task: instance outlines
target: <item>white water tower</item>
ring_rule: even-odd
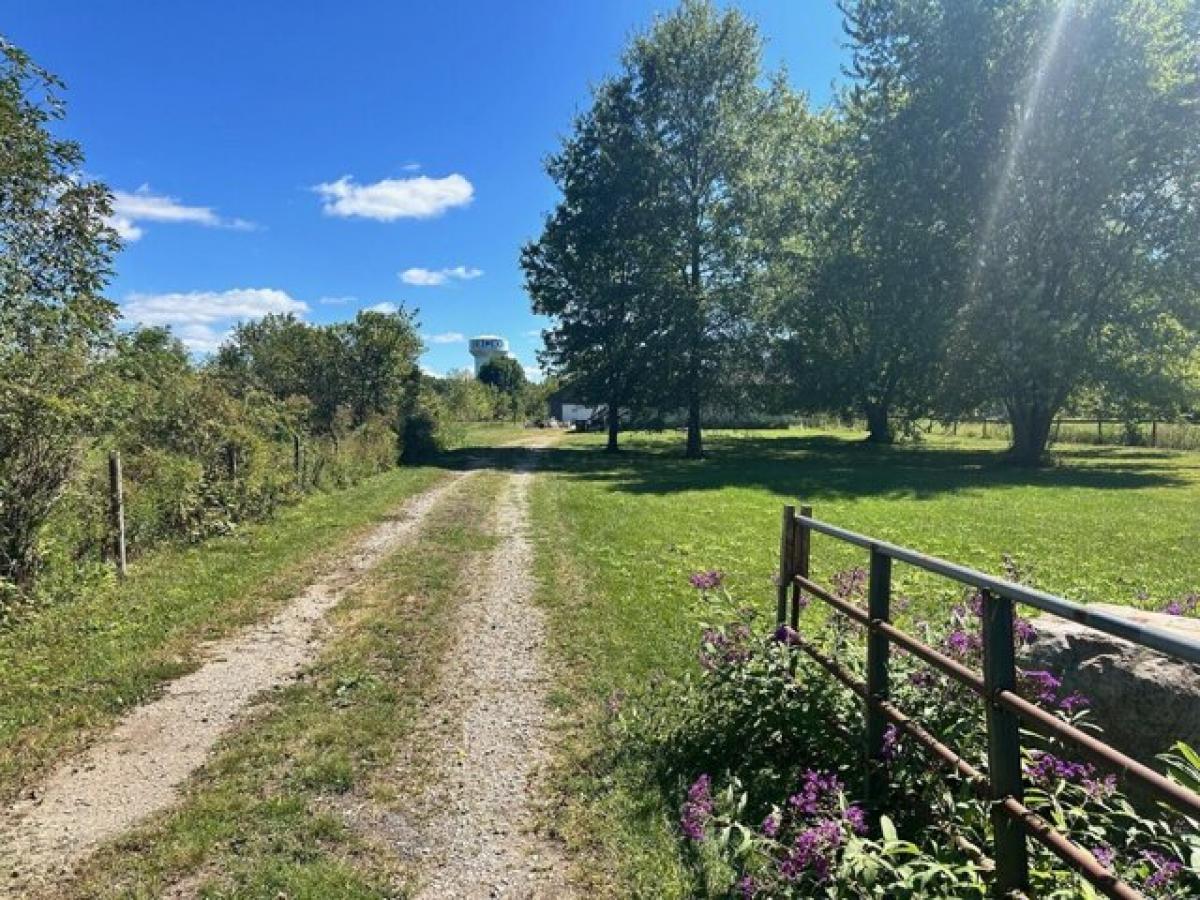
[[[493,335],[481,335],[469,339],[469,351],[474,359],[475,374],[477,375],[482,367],[492,360],[496,358],[509,356],[509,347],[506,338]]]

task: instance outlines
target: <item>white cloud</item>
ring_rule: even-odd
[[[424,175],[408,178],[386,179],[370,184],[356,184],[351,176],[344,176],[335,181],[316,185],[313,189],[322,199],[323,212],[328,215],[343,217],[362,217],[382,221],[392,221],[402,218],[424,219],[439,216],[448,209],[469,204],[473,198],[474,188],[465,177],[456,173],[442,178],[430,178]]]
[[[114,214],[108,218],[107,224],[115,230],[120,238],[127,243],[131,243],[140,239],[144,234],[144,230],[136,225],[128,217],[120,216]]]
[[[410,162],[401,166],[402,171],[413,172],[421,170],[421,164],[418,162]]]
[[[397,312],[399,308],[395,303],[384,301],[365,308],[365,311],[389,314],[393,314]]]
[[[169,326],[191,351],[203,353],[215,351],[236,322],[261,318],[271,313],[286,313],[303,314],[308,308],[306,304],[291,297],[284,291],[267,288],[236,288],[224,291],[198,291],[154,294],[134,293],[127,296],[120,306],[124,318],[131,323],[147,326]]]
[[[452,331],[437,334],[427,335],[423,335],[424,340],[432,344],[448,344],[461,343],[466,341],[466,336],[461,333]]]
[[[540,381],[543,376],[542,370],[538,367],[532,366],[523,366],[524,371],[527,378],[532,381]]]
[[[461,265],[453,267],[434,270],[418,267],[409,268],[401,272],[399,276],[402,282],[415,286],[442,286],[452,280],[471,280],[479,277],[484,273],[481,269]]]
[[[238,218],[223,218],[210,207],[185,205],[176,198],[152,192],[148,185],[143,185],[133,192],[114,190],[113,195],[113,211],[108,224],[115,229],[122,239],[132,242],[141,238],[146,231],[137,223],[152,222],[197,224],[205,227],[241,230],[253,230],[257,227],[254,223]]]
[[[348,296],[324,296],[315,301],[319,304],[324,305],[343,305],[357,303],[358,299],[357,297],[346,295]]]

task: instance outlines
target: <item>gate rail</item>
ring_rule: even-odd
[[[865,536],[813,518],[811,507],[786,506],[783,511],[776,623],[797,628],[804,593],[820,599],[866,629],[867,658],[865,683],[796,633],[790,641],[864,701],[866,709],[866,766],[865,797],[868,807],[876,806],[885,789],[884,734],[889,722],[963,777],[982,798],[990,800],[994,834],[995,890],[1001,897],[1028,889],[1028,837],[1033,837],[1109,897],[1130,900],[1144,896],[1024,804],[1020,729],[1022,722],[1041,734],[1074,744],[1086,755],[1135,782],[1174,809],[1200,820],[1200,796],[1016,694],[1017,669],[1013,641],[1015,606],[1019,602],[1194,664],[1200,664],[1200,642],[1103,612],[1089,610],[1080,604],[906,548]],[[983,671],[981,675],[895,626],[890,621],[892,561],[898,561],[977,589],[982,597]],[[889,655],[894,643],[986,700],[987,776],[894,705],[889,696]],[[870,553],[867,608],[840,598],[810,579],[811,541],[813,531],[865,549]]]

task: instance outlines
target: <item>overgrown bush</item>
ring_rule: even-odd
[[[988,896],[989,872],[979,856],[993,845],[988,803],[892,727],[885,736],[888,793],[876,815],[868,816],[856,790],[864,772],[862,703],[795,646],[800,636],[788,628],[767,628],[723,591],[719,572],[692,576],[712,621],[703,627],[696,675],[646,688],[643,694],[614,706],[614,733],[626,750],[647,760],[663,792],[678,802],[680,839],[711,896],[949,898]],[[1151,897],[1200,897],[1200,828],[1169,808],[1135,809],[1111,775],[1073,757],[1071,749],[1029,733],[1025,736],[1026,803],[1121,877]],[[988,770],[981,699],[906,653],[894,654],[891,679],[894,702],[982,771]],[[945,624],[918,623],[923,639],[976,670],[980,664],[979,597],[967,596]],[[862,679],[865,659],[857,627],[842,615],[808,611],[807,638]],[[1100,731],[1089,719],[1087,697],[1064,694],[1055,673],[1023,672],[1021,692],[1079,728]],[[1031,888],[1038,897],[1098,897],[1090,885],[1031,840]],[[1175,779],[1200,785],[1200,757],[1181,744],[1167,767]],[[837,594],[854,600],[864,589],[865,573],[854,569],[835,578]],[[1032,639],[1034,625],[1018,621],[1018,641]]]

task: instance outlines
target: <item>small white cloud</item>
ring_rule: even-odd
[[[109,217],[107,224],[116,231],[119,237],[125,242],[130,243],[137,241],[144,235],[144,230],[134,224],[132,220],[123,216],[113,215]]]
[[[461,333],[452,331],[437,334],[427,335],[423,335],[424,340],[432,344],[448,344],[461,343],[466,341],[466,336]]]
[[[319,298],[316,302],[321,305],[345,305],[359,302],[358,298],[349,295],[343,296],[324,296]]]
[[[431,377],[440,378],[444,377],[441,372],[426,365],[422,364],[420,367],[423,373]]]
[[[395,303],[384,301],[365,308],[364,311],[388,314],[393,314],[397,312],[399,308]]]
[[[382,221],[392,221],[402,218],[432,218],[440,215],[449,209],[469,204],[473,198],[474,188],[465,177],[456,173],[442,178],[431,178],[422,175],[410,178],[386,179],[370,184],[358,184],[349,176],[343,176],[335,181],[316,185],[313,189],[322,199],[322,206],[324,214],[341,217],[362,217]]]
[[[532,329],[524,332],[523,331],[523,335],[528,338],[540,338],[542,335],[542,329]]]
[[[434,270],[418,267],[409,268],[401,272],[399,276],[402,282],[415,286],[442,286],[452,280],[471,280],[479,277],[484,273],[481,269],[461,265],[453,267]]]
[[[257,225],[244,219],[220,217],[211,207],[187,205],[172,197],[154,193],[148,185],[143,185],[133,192],[114,190],[113,195],[113,211],[107,223],[126,241],[132,242],[141,238],[145,232],[138,222],[151,222],[195,224],[207,227],[247,231],[256,229]]]
[[[538,367],[534,366],[523,366],[524,371],[527,378],[532,381],[540,381],[543,376],[542,370]]]
[[[129,294],[121,304],[122,315],[130,323],[147,326],[169,326],[192,352],[205,353],[215,351],[228,335],[230,329],[236,322],[261,318],[272,313],[286,313],[303,314],[308,308],[306,304],[291,297],[284,291],[267,288],[236,288],[224,291],[198,291],[154,294],[138,293]]]
[[[410,162],[401,166],[402,171],[413,172],[421,170],[421,164],[418,162]]]

